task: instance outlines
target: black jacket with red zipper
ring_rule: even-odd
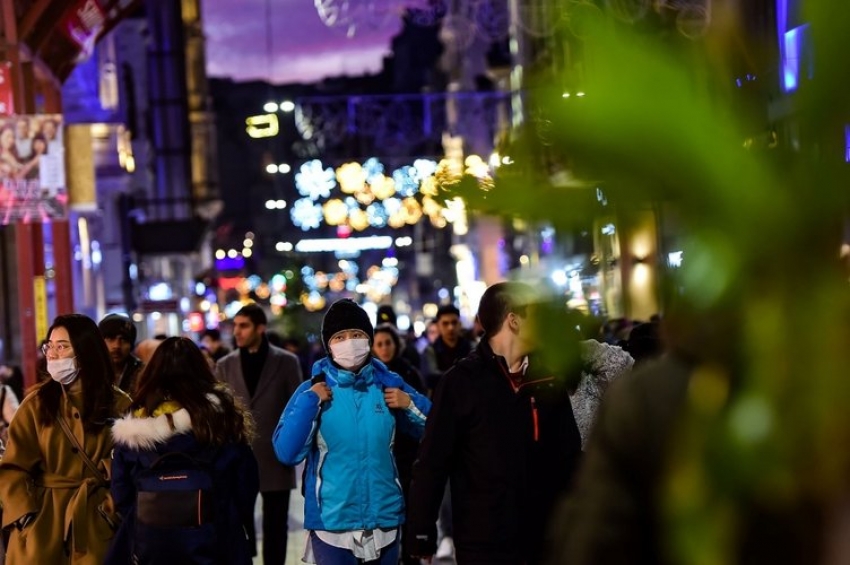
[[[554,375],[536,366],[533,357],[519,387],[513,386],[503,358],[494,354],[489,345],[483,340],[477,349],[447,372],[437,388],[413,474],[409,499],[407,551],[413,555],[431,555],[436,547],[436,520],[446,480],[451,479],[455,550],[458,564],[532,564],[540,562],[546,547],[547,526],[553,506],[569,486],[581,452],[580,438],[569,399],[568,380],[565,375]]]

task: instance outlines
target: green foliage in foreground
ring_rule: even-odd
[[[741,523],[751,505],[788,510],[810,503],[827,510],[847,491],[850,463],[850,379],[847,374],[850,339],[847,276],[838,257],[846,215],[848,165],[844,163],[843,126],[850,121],[848,46],[850,39],[850,6],[831,0],[805,1],[815,47],[814,80],[804,82],[792,100],[803,145],[791,149],[781,138],[777,148],[744,149],[744,140],[752,135],[752,117],[735,109],[733,75],[726,74],[726,63],[736,57],[739,35],[734,19],[715,14],[715,27],[699,57],[684,57],[652,37],[633,35],[606,22],[587,23],[586,50],[589,66],[582,100],[564,100],[559,92],[542,87],[530,92],[531,105],[548,117],[550,141],[586,178],[600,182],[616,196],[620,205],[657,201],[674,203],[690,238],[681,275],[683,309],[670,317],[674,348],[695,355],[700,361],[691,386],[686,420],[677,432],[664,494],[670,548],[677,561],[708,564],[733,563]],[[487,192],[463,182],[453,187],[474,209],[568,226],[597,212],[591,199],[575,198],[575,189],[553,187],[538,170],[532,133],[510,149],[517,163]],[[557,327],[545,335],[559,340]]]

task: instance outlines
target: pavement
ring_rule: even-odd
[[[307,532],[303,529],[304,501],[299,484],[291,493],[288,523],[289,528],[288,533],[287,556],[285,565],[301,565],[306,540]],[[255,510],[255,522],[258,539],[258,556],[253,559],[254,565],[263,565],[262,552],[261,498],[259,496]],[[300,482],[300,467],[296,472]]]
[[[301,493],[300,479],[301,475],[301,466],[296,469],[299,485],[291,492],[288,523],[289,529],[288,534],[287,557],[285,565],[302,565],[301,557],[303,556],[307,533],[303,528],[304,504],[304,499]],[[253,559],[254,565],[263,565],[261,540],[262,536],[261,517],[261,496],[258,500],[255,510],[256,531],[259,538],[258,543],[258,549],[259,555]],[[455,565],[454,558],[440,559],[434,558],[431,565]]]

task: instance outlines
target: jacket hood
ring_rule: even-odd
[[[190,415],[184,407],[175,411],[164,413],[154,417],[139,417],[129,414],[115,422],[112,429],[113,437],[116,443],[135,449],[149,450],[153,449],[159,444],[163,444],[176,435],[192,432],[192,425]]]

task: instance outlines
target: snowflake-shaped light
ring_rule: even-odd
[[[366,214],[370,225],[377,228],[384,227],[386,226],[389,215],[382,204],[376,202],[368,206],[366,210]]]
[[[438,166],[436,161],[427,159],[418,159],[414,161],[413,168],[415,168],[416,180],[420,182],[428,177],[433,176]]]
[[[383,164],[376,158],[373,157],[366,160],[363,164],[363,170],[366,174],[366,180],[370,185],[379,175],[383,175],[385,169]]]
[[[323,218],[323,213],[322,206],[316,203],[309,198],[302,198],[295,201],[290,213],[293,223],[305,231],[319,227]]]
[[[409,166],[405,166],[394,171],[392,177],[395,183],[396,192],[400,195],[404,197],[412,196],[418,192],[419,186],[419,182],[417,178],[417,170],[413,167]]]
[[[402,203],[400,199],[395,197],[391,197],[383,200],[383,205],[388,215],[392,215],[399,211],[402,207]]]
[[[322,163],[319,159],[314,159],[303,164],[300,168],[300,172],[295,175],[295,182],[298,192],[303,196],[315,201],[321,198],[328,198],[331,190],[336,186],[336,179],[334,170],[330,167],[324,168]]]
[[[350,196],[345,198],[344,202],[347,206],[350,213],[353,210],[360,209],[360,205],[357,200],[353,197]]]

